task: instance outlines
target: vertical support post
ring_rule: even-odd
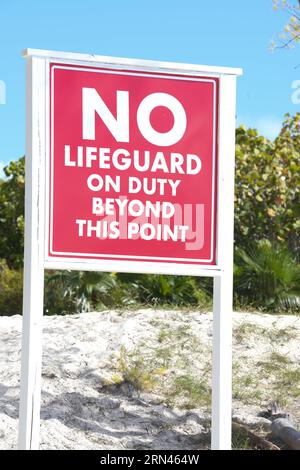
[[[212,450],[231,450],[232,392],[232,309],[233,287],[233,254],[234,204],[234,173],[235,151],[235,130],[236,76],[226,75],[220,77],[219,127],[219,166],[218,225],[217,229],[218,241],[218,261],[221,267],[220,277],[214,277],[213,342],[212,375],[212,439],[211,446]]]
[[[214,304],[213,319],[213,365],[212,388],[212,437],[211,446],[212,450],[231,450],[231,445],[232,381],[232,344],[231,340],[232,336],[232,277],[229,271],[218,277],[214,277],[214,295],[213,300]]]
[[[43,160],[45,149],[45,120],[44,116],[45,98],[44,84],[45,76],[45,59],[28,57],[26,65],[26,126],[25,201],[25,232],[23,314],[20,396],[19,423],[19,449],[37,449],[39,445],[41,374],[42,352],[42,326],[44,283],[44,202],[42,197],[44,186],[44,166]]]

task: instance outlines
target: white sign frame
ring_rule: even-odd
[[[243,74],[241,69],[109,57],[72,53],[28,49],[22,54],[26,59],[27,86],[26,91],[26,170],[25,189],[25,244],[21,378],[19,422],[19,449],[38,449],[39,444],[41,379],[42,349],[42,328],[44,285],[44,269],[70,269],[79,270],[173,274],[214,277],[214,292],[212,376],[212,450],[231,449],[232,355],[232,305],[233,269],[234,182],[236,91],[236,77]],[[217,210],[217,266],[210,266],[186,264],[101,260],[101,270],[99,263],[74,260],[52,260],[45,257],[45,249],[47,194],[46,167],[49,145],[49,62],[79,65],[88,65],[125,70],[151,71],[194,76],[219,78],[218,143],[218,187]]]

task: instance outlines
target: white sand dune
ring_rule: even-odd
[[[173,356],[165,373],[166,381],[182,372],[179,363],[181,353],[178,348],[191,356],[191,371],[197,376],[203,374],[203,364],[210,364],[212,314],[144,309],[120,313],[112,311],[66,316],[43,317],[43,353],[41,427],[41,449],[196,449],[208,447],[209,407],[204,406],[186,410],[178,405],[171,406],[157,390],[139,392],[127,381],[114,386],[122,372],[118,368],[118,356],[121,351],[153,351],[162,346],[163,336],[158,337],[158,332],[163,331],[168,342],[168,331],[172,334],[172,328],[184,332],[185,337],[175,335]],[[234,321],[237,340],[234,347],[235,377],[237,382],[240,373],[248,373],[274,352],[287,357],[289,366],[295,369],[300,360],[300,317],[242,313],[235,313]],[[0,449],[14,449],[17,445],[20,361],[21,317],[16,315],[11,317],[0,317]],[[258,412],[266,406],[268,399],[274,399],[274,392],[266,374],[263,396],[256,403],[254,398],[248,406],[240,396],[234,400],[234,415],[245,422],[266,424],[266,420],[257,416]],[[293,412],[300,419],[300,404],[295,397],[291,397]],[[193,359],[194,345],[198,342],[201,347]],[[241,370],[235,371],[238,364]],[[287,384],[286,394],[290,390]]]

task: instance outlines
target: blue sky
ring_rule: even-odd
[[[272,11],[272,0],[254,0],[250,2],[235,0],[138,0],[43,0],[0,0],[0,80],[6,84],[6,104],[0,104],[0,166],[24,154],[25,138],[25,65],[20,52],[26,47],[108,55],[204,64],[243,67],[244,75],[238,82],[238,123],[243,123],[250,127],[257,127],[265,136],[274,137],[286,112],[295,113],[300,110],[300,106],[292,103],[292,82],[300,79],[300,48],[290,51],[280,50],[270,53],[270,42],[280,31],[288,19],[286,14]]]

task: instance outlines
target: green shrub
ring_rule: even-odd
[[[299,235],[300,227],[300,112],[293,117],[287,114],[280,133],[273,143],[260,135],[256,130],[239,127],[236,132],[236,175],[235,198],[235,242],[237,246],[247,250],[250,240],[268,239],[272,242],[287,243],[290,249],[295,253],[299,261],[300,251],[300,239]]]
[[[114,308],[132,304],[132,298],[129,292],[123,288],[122,284],[114,273],[106,273],[90,271],[55,271],[46,273],[45,288],[45,310],[46,314],[58,314],[77,313],[87,311],[97,310],[105,308]]]
[[[240,248],[236,248],[235,257],[234,284],[235,288],[235,293],[241,303],[245,305],[250,305],[268,310],[273,310],[277,309],[281,310],[300,311],[300,269],[286,247],[276,244],[272,244],[265,239],[255,243],[246,251]]]
[[[0,259],[5,259],[10,268],[20,269],[23,265],[24,237],[24,197],[25,175],[25,158],[23,157],[18,160],[10,162],[4,169],[6,179],[0,181]]]
[[[8,316],[22,313],[22,299],[23,277],[22,271],[10,269],[7,265],[6,261],[2,260],[0,262],[0,316]]]
[[[149,305],[167,305],[190,306],[194,306],[207,304],[207,295],[198,287],[197,280],[192,277],[180,276],[162,275],[156,274],[152,275],[140,274],[118,274],[118,278],[124,283],[128,285],[132,295],[137,303]]]

